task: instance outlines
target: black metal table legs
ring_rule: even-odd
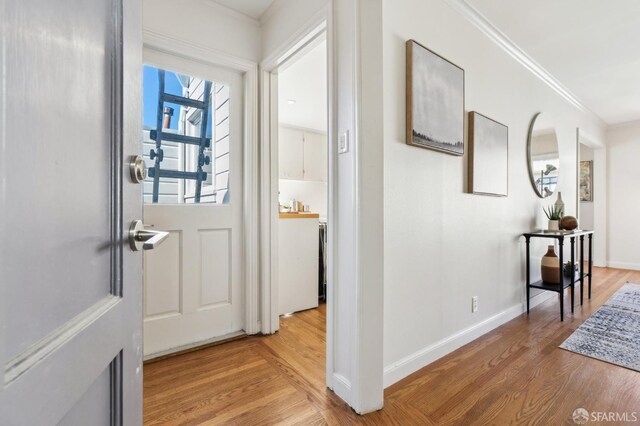
[[[525,238],[526,242],[526,281],[527,301],[527,314],[529,314],[530,306],[530,237],[526,236]]]

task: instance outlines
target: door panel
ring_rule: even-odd
[[[223,303],[233,303],[232,297],[231,262],[230,254],[232,246],[231,229],[219,229],[217,230],[203,230],[199,231],[200,241],[200,257],[201,273],[200,277],[201,299],[199,310],[213,306]]]
[[[153,256],[145,256],[145,267],[144,282],[145,288],[149,288],[150,283],[153,283],[153,291],[145,292],[145,317],[149,318],[161,315],[179,315],[181,308],[182,277],[180,256],[182,251],[182,232],[161,228],[171,234],[159,247],[154,250]]]
[[[35,35],[26,28],[18,28],[19,34],[8,46],[10,57],[15,57],[16,63],[9,62],[12,81],[21,81],[7,93],[7,103],[17,118],[7,123],[10,143],[3,155],[24,161],[9,161],[6,165],[9,182],[5,190],[7,207],[3,221],[14,224],[25,223],[39,242],[24,237],[25,227],[7,226],[4,241],[11,241],[11,256],[32,261],[27,269],[24,262],[7,263],[3,269],[3,281],[9,282],[7,297],[14,302],[7,305],[7,317],[10,321],[6,334],[6,343],[11,350],[10,357],[15,357],[93,304],[110,294],[112,283],[110,271],[111,250],[110,246],[113,211],[107,192],[98,189],[110,187],[113,169],[111,131],[104,118],[111,118],[111,61],[108,55],[115,41],[113,21],[103,19],[115,10],[113,2],[75,0],[60,8],[54,6],[34,8],[23,2],[9,2],[9,13],[15,13],[15,18],[34,28],[46,27],[48,22],[57,21],[49,37],[32,46]],[[78,176],[85,176],[83,186],[85,199],[81,218],[76,212],[77,205],[71,201],[79,187],[68,183],[78,180]],[[67,63],[85,70],[81,73],[68,71],[67,66],[51,67],[45,71],[39,64]],[[94,99],[90,108],[82,106],[87,104],[86,92],[90,76],[94,76],[98,84],[91,84]],[[33,321],[21,312],[27,312],[36,305],[43,321]],[[85,15],[82,25],[77,25],[71,12],[76,8]],[[72,168],[66,159],[70,157],[105,160],[79,162]],[[90,262],[74,264],[73,259],[82,258],[87,251],[93,252]],[[76,37],[85,41],[79,49],[63,41],[72,40]],[[81,286],[85,279],[98,285]],[[60,105],[63,98],[69,107]],[[96,8],[88,14],[86,8]]]
[[[111,380],[111,363],[97,378],[91,386],[60,422],[58,426],[83,426],[87,424],[87,419],[95,419],[95,424],[93,421],[91,426],[110,426],[110,412],[111,408],[110,404]]]
[[[1,3],[3,43],[2,68],[4,72],[1,108],[0,195],[0,358],[3,367],[0,379],[0,423],[12,425],[80,424],[79,416],[91,414],[92,424],[141,423],[141,256],[129,252],[123,237],[129,221],[141,215],[140,187],[124,181],[124,154],[140,152],[139,133],[140,129],[141,11],[140,1],[71,0],[63,2],[6,0]]]

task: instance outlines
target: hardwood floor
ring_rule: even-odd
[[[354,424],[393,425],[549,424],[574,424],[571,418],[573,411],[579,407],[594,411],[640,414],[640,373],[559,349],[559,345],[626,281],[640,283],[640,272],[594,268],[593,297],[580,307],[578,297],[574,315],[567,313],[563,324],[559,320],[558,303],[556,297],[534,308],[529,316],[523,315],[498,328],[386,389],[384,410],[360,417],[325,387],[325,306],[281,319],[281,330],[273,336],[251,337],[148,364],[144,366],[144,420],[147,425],[198,424],[222,424],[265,425],[269,424],[334,425]]]

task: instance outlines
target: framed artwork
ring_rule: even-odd
[[[580,201],[593,202],[593,161],[580,161],[579,170],[579,189]]]
[[[406,45],[406,144],[431,149],[455,155],[464,155],[464,70],[413,40],[407,40]]]
[[[475,194],[498,196],[508,196],[508,127],[473,110],[469,115],[469,150],[468,191]]]

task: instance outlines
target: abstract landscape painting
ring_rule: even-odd
[[[580,161],[579,174],[579,189],[580,201],[593,202],[593,193],[592,189],[593,179],[593,161]]]
[[[406,44],[407,52],[407,62],[406,66],[407,80],[407,131],[406,140],[407,144],[436,150],[456,155],[464,155],[464,70],[421,45],[413,40],[408,40]]]
[[[469,113],[469,167],[468,178],[469,192],[483,195],[508,196],[508,127],[477,112],[473,111]]]

